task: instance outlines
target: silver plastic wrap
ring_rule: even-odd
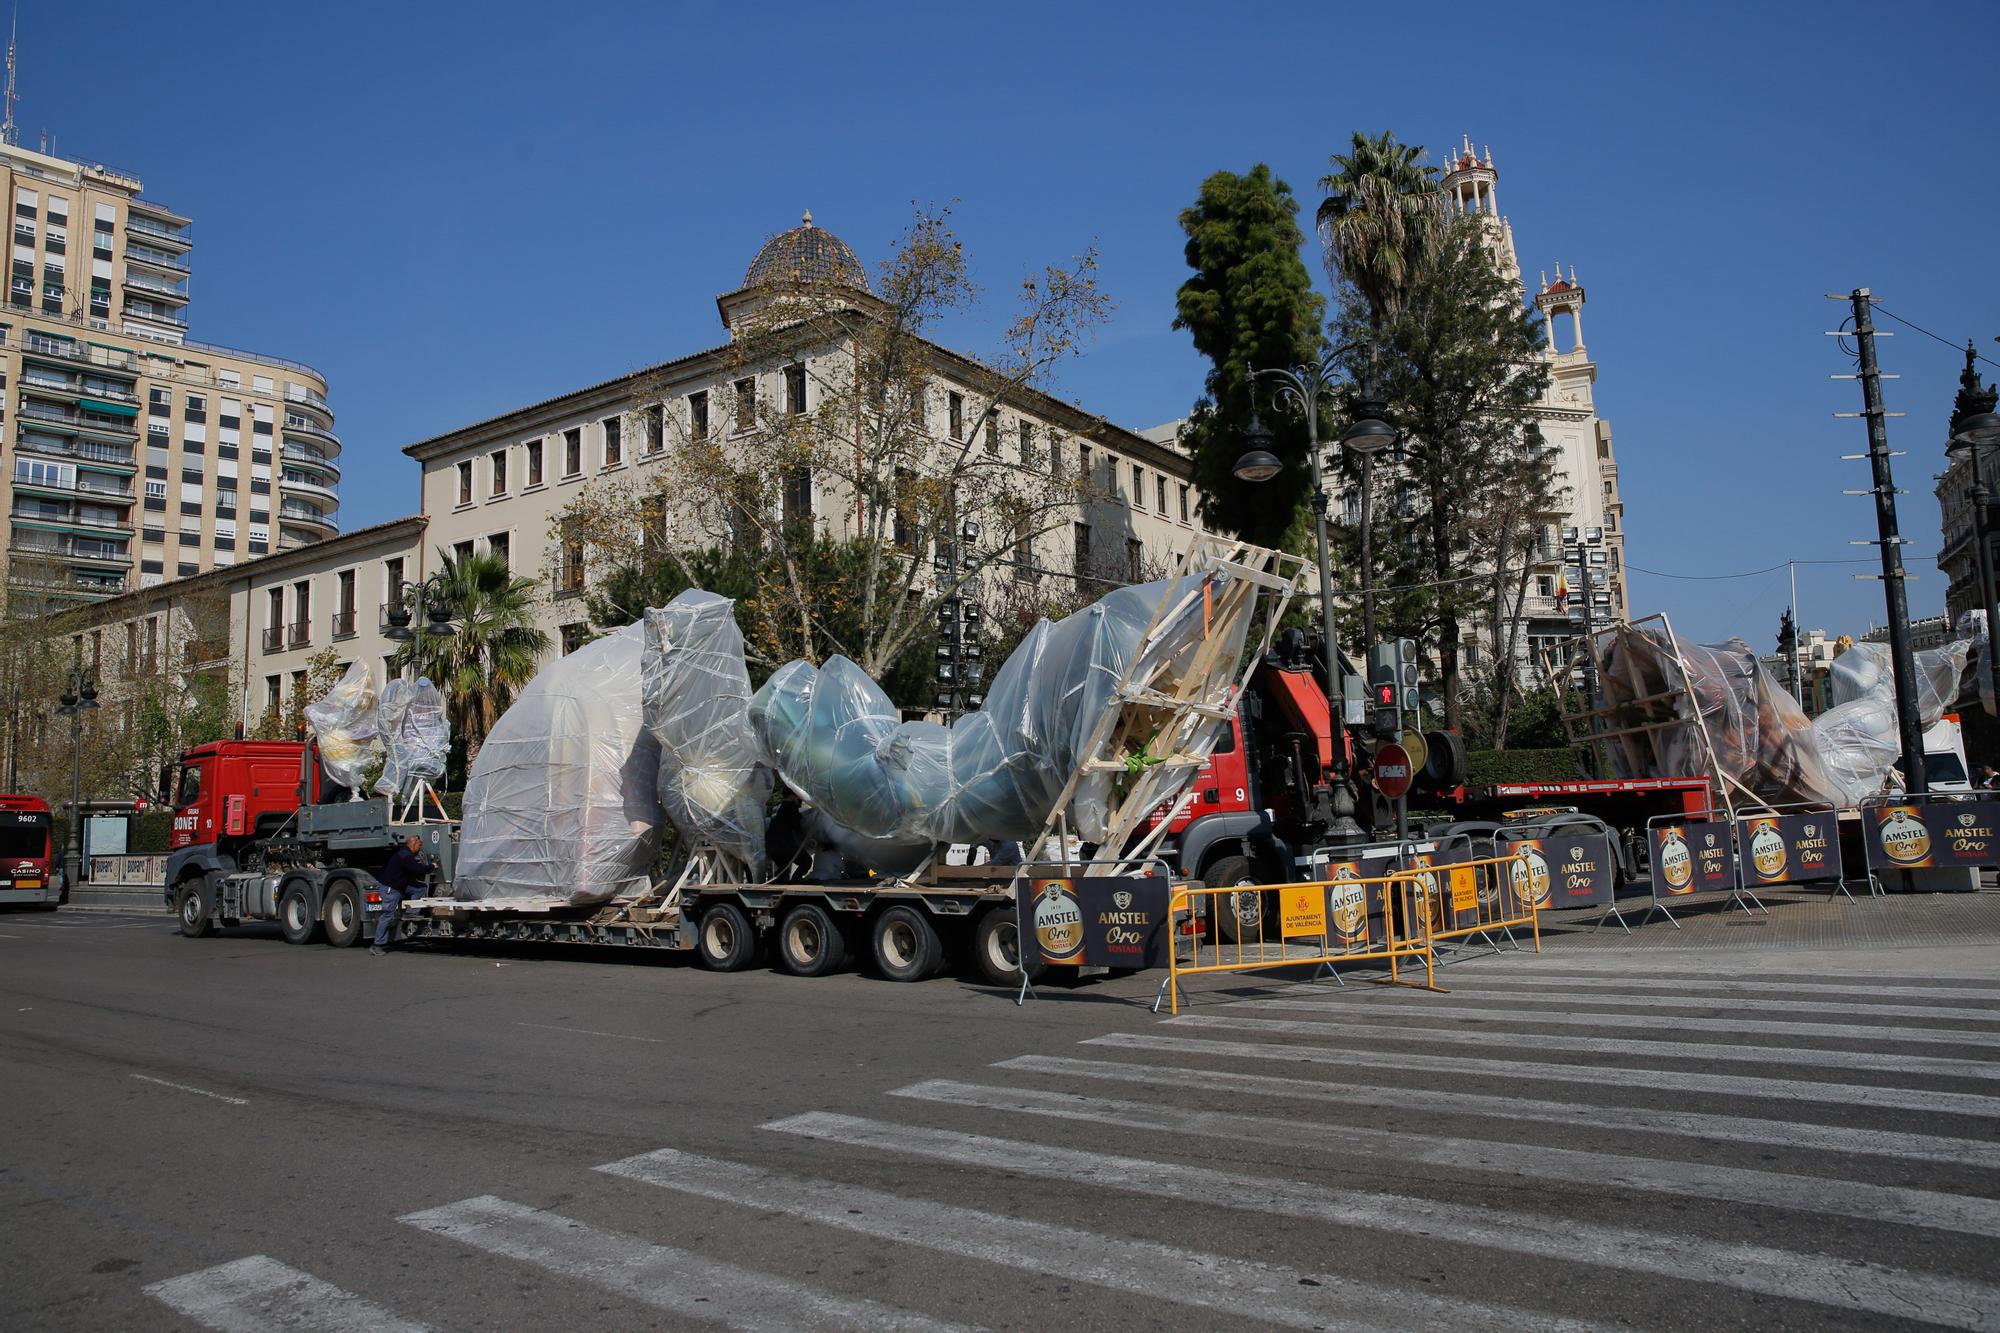
[[[381,760],[384,750],[378,733],[377,698],[369,666],[356,660],[337,684],[323,698],[304,707],[302,713],[318,744],[321,762],[326,772],[359,799],[369,776]]]
[[[666,608],[646,610],[643,621],[645,640],[641,666],[644,724],[661,751],[656,790],[661,807],[686,840],[708,843],[742,863],[756,880],[766,875],[765,808],[772,789],[772,771],[761,762],[762,750],[746,718],[751,692],[742,639],[730,598],[692,589],[677,596]]]
[[[1116,686],[1142,651],[1153,665],[1182,658],[1200,646],[1206,628],[1203,577],[1125,587],[1059,622],[1039,622],[997,673],[982,708],[949,727],[929,722],[898,723],[898,712],[879,685],[845,657],[833,657],[821,668],[795,661],[775,673],[751,700],[750,723],[784,781],[875,857],[952,842],[1029,838],[1039,833],[1072,773],[1093,755],[1086,754],[1093,730],[1115,704]],[[1068,810],[1073,830],[1088,841],[1102,838],[1115,775],[1099,771],[1079,781]],[[1147,629],[1165,603],[1175,608],[1148,640]],[[1240,641],[1222,650],[1240,653]]]
[[[1887,645],[1861,642],[1835,658],[1829,667],[1829,685],[1836,706],[1862,699],[1894,699],[1894,674],[1891,654]],[[1957,700],[1962,677],[1975,645],[1969,639],[1958,639],[1939,648],[1914,653],[1921,725],[1931,727]]]
[[[1815,719],[1814,729],[1823,763],[1838,792],[1838,804],[1852,807],[1868,796],[1883,794],[1890,771],[1901,761],[1901,746],[1893,697],[1864,697],[1837,705]]]
[[[389,681],[382,691],[378,712],[378,725],[385,752],[384,770],[373,786],[375,791],[394,798],[408,794],[419,780],[435,782],[444,774],[450,743],[449,726],[441,693],[427,677],[411,682],[400,679]]]
[[[1860,643],[1837,656],[1829,666],[1830,688],[1836,704],[1814,723],[1824,761],[1839,783],[1844,804],[1854,804],[1864,797],[1883,793],[1902,757],[1891,654],[1885,644]],[[1976,646],[1970,639],[1958,639],[1940,648],[1914,653],[1920,725],[1928,729],[1956,702],[1965,668]]]
[[[480,747],[468,779],[455,892],[464,899],[554,895],[580,906],[645,888],[659,851],[658,825],[664,817],[655,792],[660,747],[643,725],[640,683],[644,628],[633,624],[550,663],[522,692]]]

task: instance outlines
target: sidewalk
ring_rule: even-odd
[[[1768,891],[1759,895],[1769,912],[1747,914],[1719,894],[1677,901],[1671,907],[1680,929],[1659,914],[1642,927],[1650,900],[1638,897],[1619,904],[1631,932],[1625,932],[1614,919],[1596,928],[1600,915],[1596,909],[1544,914],[1541,924],[1544,947],[1572,956],[1585,951],[1753,950],[1787,952],[1823,951],[1950,950],[2000,945],[2000,892],[1941,894],[1897,894],[1876,898],[1858,895],[1854,901],[1816,889],[1810,892]]]

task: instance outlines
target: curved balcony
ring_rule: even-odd
[[[285,436],[295,436],[321,451],[328,458],[339,455],[343,447],[339,438],[329,430],[313,426],[302,426],[288,421],[279,428]]]
[[[337,509],[340,502],[338,494],[332,485],[324,485],[311,479],[287,474],[278,480],[285,495],[294,495],[315,503],[329,511]]]
[[[310,446],[299,445],[288,442],[282,447],[280,457],[287,468],[295,467],[314,474],[321,474],[336,484],[341,476],[340,468],[332,459]]]
[[[309,540],[336,534],[338,530],[337,517],[304,504],[285,501],[280,504],[277,517],[282,527],[295,527],[311,534]]]

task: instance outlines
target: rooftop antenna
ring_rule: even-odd
[[[15,117],[15,107],[17,99],[16,80],[18,22],[18,4],[14,11],[6,58],[6,76],[4,94],[5,115],[4,121],[0,121],[0,143],[9,146],[18,146],[18,129]]]

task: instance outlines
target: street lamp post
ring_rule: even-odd
[[[67,686],[59,697],[58,715],[69,716],[72,726],[73,760],[71,816],[71,856],[66,881],[72,888],[81,882],[84,852],[81,786],[81,729],[83,713],[99,708],[95,673],[79,666],[70,671]]]
[[[1596,578],[1593,566],[1605,559],[1603,549],[1603,529],[1599,527],[1576,528],[1571,527],[1562,530],[1566,568],[1573,561],[1579,572],[1580,614],[1573,613],[1573,618],[1580,620],[1585,649],[1581,665],[1588,708],[1594,711],[1599,705],[1593,640]]]
[[[1290,401],[1305,414],[1312,481],[1326,676],[1335,730],[1332,749],[1335,782],[1330,833],[1337,839],[1359,838],[1363,832],[1354,819],[1355,797],[1347,763],[1344,730],[1346,723],[1345,685],[1337,636],[1327,524],[1328,496],[1324,482],[1319,433],[1320,404],[1324,396],[1342,383],[1338,358],[1354,348],[1352,343],[1332,351],[1316,365],[1255,370],[1251,377],[1252,416],[1243,441],[1247,447],[1232,469],[1238,479],[1254,483],[1268,480],[1282,473],[1283,463],[1268,449],[1272,437],[1255,410],[1255,382],[1264,375],[1278,382],[1278,401]],[[1366,460],[1396,442],[1400,433],[1382,419],[1386,409],[1365,391],[1355,419],[1334,443]],[[1364,636],[1372,642],[1372,577],[1365,565],[1362,574],[1364,601]],[[1366,546],[1366,499],[1364,494],[1364,550]]]
[[[450,606],[446,598],[446,582],[441,572],[421,581],[402,580],[391,587],[386,615],[388,623],[383,632],[385,639],[405,643],[420,636],[439,639],[452,637],[455,633]],[[413,627],[413,611],[419,607],[425,611],[426,623],[420,630]]]
[[[1989,678],[1995,678],[1996,644],[2000,644],[2000,615],[1996,615],[1996,578],[1991,548],[1993,533],[1990,523],[1991,509],[1995,501],[1986,482],[1981,450],[2000,443],[2000,416],[1989,410],[1966,417],[1947,445],[1947,453],[1964,455],[1972,468],[1973,480],[1970,493],[1974,530],[1975,559],[1986,623],[1986,641],[1984,645]]]

